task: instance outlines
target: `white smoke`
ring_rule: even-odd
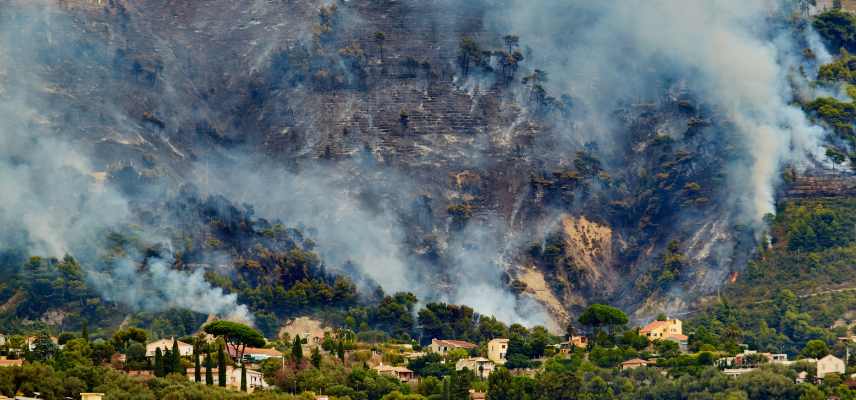
[[[774,211],[774,191],[782,164],[792,162],[799,164],[807,154],[820,155],[821,128],[811,125],[799,108],[790,104],[793,95],[787,78],[798,62],[793,55],[798,53],[789,37],[776,35],[774,23],[784,23],[779,2],[769,0],[747,1],[698,1],[666,0],[607,2],[548,0],[535,1],[511,0],[498,2],[493,20],[505,31],[520,35],[524,42],[532,43],[533,55],[530,65],[543,66],[549,72],[553,87],[562,92],[570,92],[591,109],[610,113],[616,99],[642,97],[652,92],[654,85],[664,77],[685,77],[692,90],[719,109],[735,126],[750,157],[731,168],[732,191],[739,194],[740,213],[747,222],[760,223],[763,216]],[[609,125],[608,116],[601,116],[602,125]],[[821,55],[827,54],[823,49],[815,49]],[[623,134],[612,131],[609,136]],[[816,38],[809,44],[818,45]]]
[[[66,254],[78,257],[91,254],[108,230],[134,222],[128,199],[95,177],[96,173],[81,144],[68,139],[68,132],[80,127],[54,125],[54,117],[69,113],[66,103],[51,98],[54,87],[40,75],[49,67],[39,62],[39,54],[52,52],[51,31],[40,30],[32,21],[49,21],[48,27],[62,26],[66,22],[63,17],[52,15],[53,9],[33,8],[23,5],[6,15],[0,14],[0,136],[0,219],[4,232],[0,236],[0,250],[27,250],[33,255],[59,258]],[[190,273],[169,270],[165,260],[151,264],[145,271],[136,269],[142,258],[127,259],[113,264],[106,270],[95,270],[94,265],[100,262],[93,257],[82,264],[92,285],[106,298],[136,309],[151,311],[165,311],[176,307],[248,321],[252,319],[246,307],[237,304],[236,296],[225,294],[205,281],[201,271]],[[24,235],[12,235],[12,230]],[[163,239],[151,238],[159,243]]]

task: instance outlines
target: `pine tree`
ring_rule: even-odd
[[[225,354],[222,347],[218,349],[218,385],[222,387],[226,387],[226,359]]]
[[[194,349],[193,358],[194,356],[194,381],[197,383],[201,382],[201,373],[200,358],[197,349]]]
[[[241,375],[240,390],[244,392],[248,391],[247,390],[246,377],[246,369],[245,364],[241,363]]]
[[[181,359],[181,354],[176,339],[174,339],[172,349],[172,355],[170,371],[172,373],[177,373],[185,375],[185,372],[182,366]]]
[[[296,366],[299,368],[303,358],[302,341],[299,335],[296,335],[294,341],[292,345],[292,358]]]
[[[158,347],[155,352],[154,367],[154,373],[156,377],[164,377],[163,354],[160,347]]]
[[[205,359],[206,375],[205,379],[206,381],[206,385],[210,386],[213,385],[213,370],[212,372],[213,364],[210,352],[207,352],[206,355]]]
[[[85,320],[83,320],[82,323],[81,333],[81,337],[86,341],[89,342],[88,322]]]
[[[342,362],[344,365],[345,359],[345,350],[343,341],[339,341],[338,343],[337,350],[337,355],[338,357]]]
[[[322,358],[321,354],[317,346],[313,348],[311,355],[311,361],[312,365],[317,369],[320,369]]]

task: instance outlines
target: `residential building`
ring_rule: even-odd
[[[146,357],[154,357],[158,348],[160,348],[163,354],[166,350],[172,351],[174,338],[170,338],[168,339],[161,339],[150,343],[146,345]],[[193,355],[193,345],[179,341],[177,342],[180,355],[189,357]]]
[[[586,336],[571,336],[568,341],[562,342],[555,346],[561,354],[570,354],[574,348],[578,348],[585,349],[588,345],[588,341]]]
[[[471,357],[458,360],[455,367],[458,371],[466,368],[475,373],[479,378],[485,379],[494,371],[495,365],[491,360],[481,357]]]
[[[8,359],[4,356],[0,356],[0,367],[13,367],[18,366],[18,367],[23,365],[23,360],[19,359]]]
[[[649,341],[660,340],[667,340],[671,338],[678,340],[682,337],[687,338],[683,336],[682,327],[682,321],[677,319],[669,319],[671,320],[659,321],[654,321],[648,324],[639,331],[640,335],[647,337]]]
[[[804,371],[802,371],[798,373],[796,378],[795,381],[798,384],[805,383],[809,381],[809,377],[808,372]]]
[[[457,349],[463,349],[469,351],[469,350],[477,348],[478,346],[472,343],[464,341],[456,340],[448,340],[432,339],[432,342],[430,346],[430,351],[445,356],[450,350]]]
[[[82,400],[102,400],[104,396],[104,393],[80,393],[81,399]]]
[[[487,393],[483,392],[479,392],[472,389],[470,389],[469,394],[469,399],[472,400],[483,400],[487,399]]]
[[[832,373],[845,374],[845,365],[844,361],[839,358],[832,355],[828,355],[817,361],[817,374],[816,374],[819,379],[823,379],[827,375]]]
[[[488,342],[488,359],[499,365],[504,365],[506,361],[506,357],[508,348],[509,339],[498,338],[492,340]]]
[[[392,377],[397,379],[402,382],[409,382],[415,378],[415,373],[411,370],[405,367],[402,367],[385,365],[381,363],[381,364],[373,368],[379,375],[383,375]]]
[[[764,363],[771,363],[785,365],[790,365],[794,363],[788,360],[787,354],[760,353],[753,350],[745,350],[740,354],[738,354],[733,357],[718,358],[717,363],[720,367],[735,368],[756,367]]]
[[[645,367],[649,365],[649,362],[645,360],[637,358],[635,358],[621,363],[621,370],[627,370],[641,367]]]
[[[247,387],[247,392],[251,393],[258,389],[264,389],[270,387],[265,381],[262,372],[251,369],[246,369]],[[235,390],[240,390],[241,374],[241,368],[236,368],[231,366],[227,366],[226,371],[226,387]],[[218,368],[212,368],[213,382],[215,386],[219,384],[219,372]],[[189,368],[187,371],[187,376],[189,380],[195,380],[195,373],[193,368]],[[204,367],[202,373],[205,374]]]
[[[688,336],[681,334],[673,334],[666,337],[665,340],[670,341],[677,343],[680,351],[683,352],[688,352]]]
[[[0,346],[5,346],[6,344],[6,335],[1,333],[0,334]]]

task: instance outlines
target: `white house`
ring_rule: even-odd
[[[828,355],[817,361],[817,377],[822,379],[828,374],[834,373],[843,374],[845,373],[845,364],[843,360],[832,355]]]
[[[470,358],[466,358],[459,360],[456,364],[456,370],[460,371],[466,368],[475,373],[479,378],[485,379],[494,371],[495,365],[491,360],[481,357],[474,357]]]
[[[254,390],[268,388],[269,386],[265,381],[262,372],[256,370],[248,369],[246,371],[247,383],[247,392],[252,393]],[[240,390],[241,374],[241,369],[230,366],[227,366],[226,371],[226,387],[235,390]],[[219,383],[219,379],[218,368],[212,368],[213,379],[213,383],[216,387]],[[192,381],[195,380],[195,371],[190,367],[187,371],[187,378]],[[203,367],[201,373],[204,382],[205,376],[205,370]]]
[[[162,353],[168,350],[172,351],[174,339],[170,338],[171,339],[163,339],[152,342],[146,345],[146,357],[154,357],[158,348],[160,348]],[[193,355],[193,345],[179,341],[177,342],[178,346],[179,352],[182,356],[188,356],[188,357]]]

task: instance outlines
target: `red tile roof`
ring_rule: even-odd
[[[647,333],[655,329],[662,327],[662,326],[667,324],[667,321],[654,321],[648,324],[640,330],[640,333]]]

